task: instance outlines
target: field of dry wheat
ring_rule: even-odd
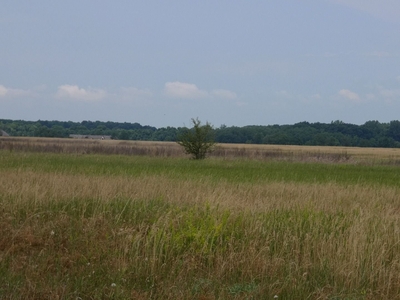
[[[0,147],[0,299],[400,299],[400,187],[399,150],[377,149],[236,145],[221,145],[209,159],[198,161],[188,159],[176,144],[168,143],[105,141],[82,141],[47,139],[1,139]]]

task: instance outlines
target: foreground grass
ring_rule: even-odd
[[[85,156],[0,152],[0,273],[0,299],[46,299],[50,298],[69,299],[272,299],[276,295],[281,299],[396,299],[400,297],[400,268],[399,171],[396,167],[304,163],[209,160],[200,163],[184,159],[89,155]]]

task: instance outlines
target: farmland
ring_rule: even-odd
[[[250,299],[297,299],[399,299],[400,293],[400,149],[247,145],[220,145],[210,157],[203,161],[190,160],[175,143],[103,141],[79,141],[66,139],[0,138],[0,299]]]

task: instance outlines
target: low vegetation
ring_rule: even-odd
[[[200,119],[192,119],[193,127],[190,129],[183,130],[181,134],[177,138],[177,143],[184,148],[186,154],[191,155],[193,159],[199,160],[200,159],[205,159],[208,154],[212,151],[215,145],[215,139],[214,132],[213,128],[211,124],[207,122],[206,124],[202,125]]]
[[[300,299],[396,299],[400,297],[400,221],[399,217],[400,173],[398,167],[399,150],[390,149],[262,147],[251,146],[223,146],[205,161],[188,160],[178,144],[120,143],[115,141],[19,140],[0,139],[0,299]]]

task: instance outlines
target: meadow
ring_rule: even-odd
[[[400,299],[400,149],[389,149],[244,145],[220,145],[208,159],[201,161],[190,160],[175,143],[12,138],[0,138],[0,299],[338,299]]]

